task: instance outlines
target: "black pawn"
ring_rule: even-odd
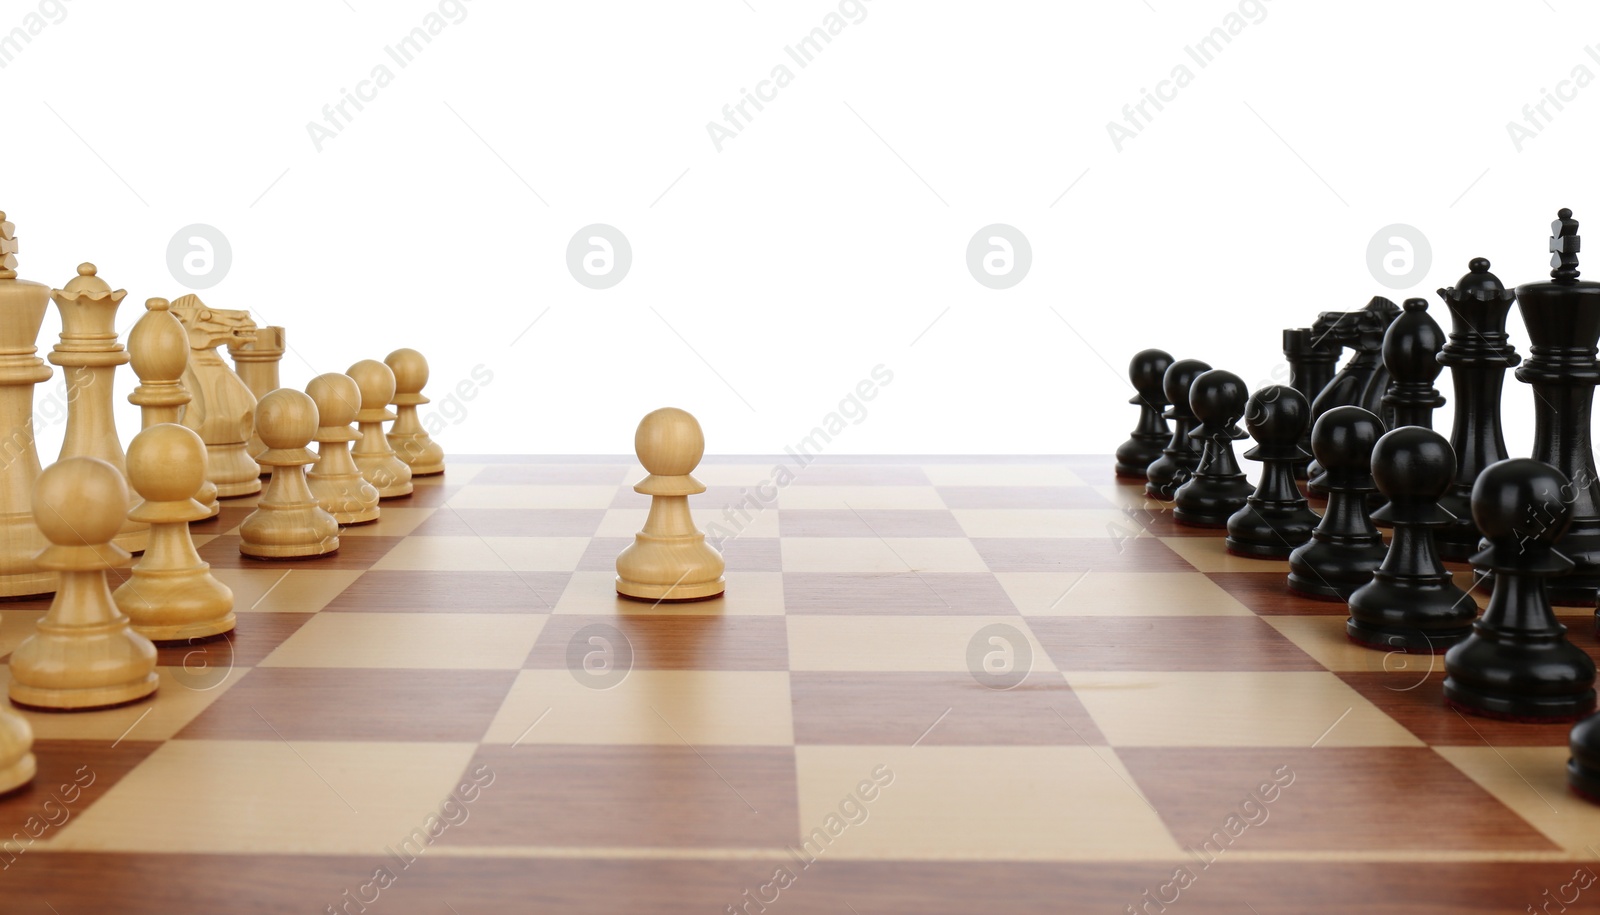
[[[1365,496],[1377,490],[1371,472],[1372,451],[1384,430],[1381,420],[1372,412],[1356,406],[1338,406],[1327,411],[1315,423],[1312,435],[1313,450],[1322,472],[1313,480],[1330,494],[1327,507],[1309,542],[1294,549],[1289,558],[1288,586],[1294,593],[1320,600],[1346,601],[1354,591],[1367,583],[1385,558],[1386,550],[1380,533],[1373,525],[1364,504]]]
[[[1572,728],[1569,738],[1569,747],[1571,754],[1567,767],[1568,783],[1575,794],[1592,803],[1600,804],[1600,714],[1595,714],[1581,720]]]
[[[1391,376],[1389,388],[1382,398],[1382,404],[1393,413],[1395,427],[1416,426],[1432,429],[1432,412],[1446,402],[1433,384],[1444,369],[1437,357],[1445,342],[1444,331],[1427,312],[1428,302],[1420,297],[1405,300],[1403,313],[1391,324],[1385,334],[1382,346],[1383,361]]]
[[[1382,565],[1376,570],[1371,581],[1350,596],[1349,640],[1378,650],[1439,654],[1468,637],[1479,608],[1470,595],[1456,585],[1438,557],[1434,542],[1434,530],[1448,525],[1454,518],[1437,504],[1455,476],[1455,453],[1444,436],[1420,426],[1405,426],[1382,435],[1373,450],[1372,471],[1376,485],[1389,502],[1372,515],[1375,521],[1391,523],[1394,537]]]
[[[1489,546],[1472,557],[1472,563],[1493,569],[1495,577],[1490,603],[1469,637],[1446,653],[1444,691],[1447,704],[1486,717],[1532,721],[1571,720],[1594,710],[1596,666],[1588,655],[1565,639],[1566,627],[1556,620],[1549,597],[1547,580],[1570,572],[1575,564],[1554,547],[1572,523],[1572,508],[1562,493],[1570,486],[1567,477],[1552,466],[1526,457],[1498,462],[1483,471],[1473,487],[1471,503],[1475,520]]]
[[[1310,426],[1310,407],[1306,398],[1292,386],[1272,385],[1256,391],[1248,401],[1244,419],[1247,430],[1258,444],[1243,455],[1264,464],[1258,488],[1247,500],[1247,504],[1228,519],[1226,545],[1228,552],[1252,557],[1285,558],[1296,547],[1308,541],[1319,518],[1311,509],[1295,483],[1295,471],[1308,457],[1299,444],[1304,430]]]
[[[1163,391],[1170,405],[1164,416],[1174,422],[1171,438],[1162,450],[1162,455],[1150,464],[1146,472],[1146,492],[1149,497],[1165,501],[1172,500],[1178,487],[1183,484],[1198,465],[1201,455],[1201,443],[1189,435],[1197,422],[1190,405],[1188,393],[1195,378],[1212,367],[1201,360],[1187,359],[1172,363],[1163,376]]]
[[[1472,486],[1483,469],[1508,457],[1501,420],[1501,398],[1505,371],[1521,362],[1505,331],[1508,313],[1515,297],[1489,269],[1492,264],[1483,257],[1469,261],[1469,271],[1455,286],[1437,290],[1451,314],[1452,329],[1437,361],[1450,368],[1455,398],[1451,442],[1457,456],[1457,474],[1452,488],[1441,501],[1441,506],[1456,516],[1454,523],[1435,534],[1440,553],[1447,560],[1464,561],[1479,548],[1481,536],[1472,520],[1470,502]]]
[[[1164,374],[1174,360],[1170,353],[1154,348],[1139,351],[1130,362],[1129,377],[1137,393],[1129,402],[1139,407],[1139,419],[1128,440],[1117,449],[1115,471],[1118,477],[1145,479],[1148,466],[1161,456],[1163,447],[1170,439],[1170,429],[1161,411],[1169,404],[1163,389]]]
[[[1244,381],[1236,374],[1222,370],[1210,370],[1198,376],[1191,387],[1189,395],[1191,409],[1201,424],[1190,435],[1203,443],[1201,460],[1193,475],[1175,491],[1174,520],[1181,524],[1200,527],[1225,527],[1230,516],[1242,508],[1254,489],[1241,469],[1234,454],[1233,441],[1246,436],[1236,425],[1245,412],[1248,390]]]

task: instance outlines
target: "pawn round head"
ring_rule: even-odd
[[[1173,362],[1163,375],[1163,392],[1168,402],[1184,413],[1188,412],[1189,392],[1194,380],[1201,374],[1211,369],[1210,365],[1200,360],[1187,359]]]
[[[305,447],[314,437],[320,419],[317,408],[310,396],[293,388],[278,388],[263,396],[256,405],[256,431],[261,440],[269,449],[292,449]]]
[[[1456,456],[1448,440],[1433,430],[1418,426],[1404,426],[1385,433],[1378,440],[1372,451],[1371,468],[1374,480],[1381,493],[1393,501],[1433,501],[1443,495],[1453,481],[1456,469]]]
[[[1152,348],[1140,351],[1133,356],[1129,366],[1129,378],[1136,391],[1148,401],[1159,400],[1164,397],[1163,385],[1165,373],[1174,361],[1170,353],[1160,349]]]
[[[702,430],[697,420],[686,411],[670,407],[656,410],[646,415],[637,428],[635,439],[635,451],[642,465],[650,474],[661,476],[678,476],[690,474],[703,458],[705,442]]]
[[[429,367],[424,355],[415,349],[403,348],[391,352],[384,360],[394,374],[397,393],[417,394],[421,392],[429,379]]]
[[[1315,421],[1312,433],[1312,450],[1317,461],[1328,471],[1359,474],[1369,472],[1373,450],[1377,441],[1384,433],[1383,423],[1376,415],[1360,407],[1346,405],[1330,409]]]
[[[326,427],[347,426],[354,421],[361,407],[362,391],[354,379],[347,375],[339,373],[325,373],[314,378],[307,384],[306,393],[316,405],[321,425]]]
[[[1389,325],[1382,342],[1383,362],[1397,380],[1430,382],[1442,372],[1443,366],[1436,358],[1445,341],[1444,331],[1427,312],[1427,301],[1420,297],[1405,300],[1403,314]]]
[[[1473,485],[1471,496],[1472,515],[1477,526],[1490,541],[1514,541],[1519,551],[1530,544],[1549,546],[1559,540],[1571,524],[1573,488],[1568,478],[1553,466],[1528,458],[1516,458],[1498,462],[1483,470]]]
[[[393,400],[396,389],[396,379],[394,373],[386,363],[373,360],[363,360],[351,366],[345,374],[355,380],[361,392],[361,409],[383,409]]]
[[[162,423],[153,425],[137,434],[129,445],[126,460],[129,480],[134,490],[145,499],[152,502],[173,502],[191,499],[201,487],[206,477],[207,454],[203,439],[191,429],[175,423]]]
[[[1223,370],[1212,369],[1199,374],[1190,387],[1188,398],[1192,412],[1203,421],[1231,425],[1243,415],[1249,392],[1245,382],[1236,374]]]
[[[1299,391],[1288,385],[1274,384],[1260,389],[1251,395],[1246,406],[1244,417],[1247,430],[1258,443],[1288,443],[1298,441],[1310,423],[1310,405]]]
[[[43,470],[35,483],[32,496],[33,513],[37,526],[51,543],[62,546],[99,545],[109,543],[122,527],[129,502],[128,488],[121,472],[113,465],[98,458],[74,457],[56,462]]]

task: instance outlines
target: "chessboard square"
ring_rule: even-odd
[[[713,848],[780,848],[791,840],[797,819],[793,752],[787,747],[713,746],[524,746],[481,746],[468,771],[486,767],[496,778],[482,793],[483,800],[473,811],[470,826],[443,836],[440,844],[461,847],[524,847],[659,848],[680,851]]]
[[[1239,556],[1227,552],[1224,536],[1162,536],[1157,538],[1183,557],[1194,569],[1209,573],[1232,572],[1278,572],[1287,575],[1287,559],[1267,559]]]
[[[647,744],[702,747],[708,745],[786,746],[794,742],[787,673],[763,671],[682,671],[632,670],[610,688],[597,688],[594,679],[563,670],[522,670],[482,742],[523,746],[543,744]]]
[[[549,613],[573,575],[567,572],[522,572],[398,571],[368,571],[325,607],[330,612],[404,612]]]
[[[1443,671],[1443,654],[1414,654],[1385,650],[1377,650],[1352,642],[1347,635],[1345,616],[1324,615],[1320,616],[1279,616],[1265,618],[1266,622],[1329,670],[1337,672],[1391,672],[1413,684],[1431,669]]]
[[[1101,510],[1121,507],[1091,488],[1072,486],[941,486],[936,488],[940,497],[949,508],[967,510],[998,509],[1028,509],[1041,510],[1096,509]]]
[[[923,465],[923,470],[935,486],[999,486],[1022,487],[1085,487],[1085,483],[1078,475],[1061,463],[1006,463],[991,461],[964,463],[932,463]]]
[[[448,508],[461,509],[604,509],[610,506],[617,492],[616,485],[478,485],[465,487],[454,493],[447,503]]]
[[[262,568],[218,569],[213,572],[214,577],[233,591],[235,613],[314,613],[320,611],[366,574],[358,570],[281,569]]]
[[[159,680],[156,694],[146,699],[118,707],[93,711],[70,712],[36,711],[8,704],[8,708],[28,721],[37,740],[130,741],[157,741],[171,738],[243,678],[250,668],[242,667],[184,668],[159,666],[155,669]],[[9,689],[9,666],[0,669],[0,688]]]
[[[970,541],[959,537],[893,538],[799,538],[792,537],[781,540],[783,572],[896,573],[911,571],[934,570],[942,572],[987,572],[988,568]]]
[[[617,487],[628,481],[626,475],[629,465],[622,463],[608,464],[497,464],[483,466],[473,481],[475,486],[496,485],[588,485]],[[455,471],[453,466],[449,474],[454,477]]]
[[[172,740],[161,746],[92,806],[73,818],[52,842],[55,849],[83,851],[194,853],[308,853],[386,856],[387,846],[414,832],[456,788],[477,745],[470,743],[426,743],[227,740]]]
[[[661,605],[653,613],[592,615],[563,614],[551,616],[523,667],[538,669],[561,669],[583,674],[585,660],[598,646],[628,660],[634,670],[788,670],[785,621],[775,616],[732,616],[679,613],[669,605]],[[591,641],[598,632],[601,641]]]
[[[385,536],[403,537],[411,534],[436,512],[443,510],[431,507],[405,507],[384,505],[380,507],[380,516],[376,521],[351,525],[341,525],[340,537]]]
[[[853,458],[846,457],[835,463],[828,459],[816,460],[794,471],[795,478],[789,485],[800,486],[830,485],[867,486],[910,485],[932,485],[922,467],[908,464],[856,463]]]
[[[952,615],[991,614],[1014,615],[1017,609],[991,573],[937,571],[853,574],[788,572],[781,575],[784,600],[790,614],[843,614],[860,615],[947,614]]]
[[[963,530],[949,510],[868,509],[790,509],[781,512],[781,535],[788,538],[865,537],[964,537]]]
[[[1263,572],[1205,572],[1207,578],[1226,591],[1253,612],[1263,616],[1332,616],[1342,620],[1348,618],[1349,610],[1345,602],[1316,600],[1292,593],[1287,586],[1287,562],[1277,569]]]
[[[782,573],[731,569],[725,573],[726,591],[723,596],[708,600],[661,603],[622,598],[616,592],[614,567],[611,571],[580,571],[573,574],[570,582],[553,606],[553,614],[626,615],[669,613],[687,615],[783,615],[785,606]]]
[[[1072,617],[1034,617],[1028,624],[1059,670],[1203,671],[1324,670],[1321,664],[1257,616],[1172,617],[1076,616]]]
[[[1330,672],[1067,671],[1066,679],[1113,746],[1259,746],[1263,747],[1358,746],[1418,746],[1422,742]]]
[[[409,538],[382,536],[368,536],[341,538],[339,548],[334,552],[315,557],[287,560],[263,560],[245,556],[240,551],[240,536],[235,533],[219,535],[204,544],[197,544],[197,552],[214,570],[231,569],[266,569],[280,572],[288,570],[365,570],[372,567],[397,545],[408,542]]]
[[[606,511],[601,509],[475,509],[447,507],[438,510],[415,530],[415,534],[424,536],[521,537],[593,537]]]
[[[1117,528],[1102,538],[1020,539],[983,538],[970,541],[989,569],[998,572],[1119,572],[1142,573],[1167,572],[1193,572],[1195,568],[1159,539],[1133,536],[1133,527]]]
[[[1129,512],[1137,517],[1142,517],[1149,513],[1172,510],[1174,504],[1172,500],[1161,500],[1150,497],[1146,492],[1144,481],[1124,482],[1091,487],[1092,491],[1116,506]]]
[[[1118,749],[1119,756],[1176,838],[1201,863],[1241,852],[1421,852],[1462,851],[1533,852],[1554,850],[1553,844],[1523,819],[1428,747],[1260,748],[1176,749],[1154,747]],[[1589,815],[1591,830],[1600,823],[1600,811]]]
[[[244,675],[231,689],[180,732],[177,739],[440,741],[478,741],[483,735],[515,678],[513,671],[364,670],[292,668],[257,668]]]
[[[791,671],[902,671],[967,673],[981,667],[995,651],[1008,651],[1008,670],[1026,671],[1029,678],[1056,669],[1021,617],[976,616],[791,616],[786,617]],[[1058,679],[1052,674],[1047,674],[1040,683]]]
[[[981,686],[967,673],[792,672],[791,676],[796,744],[926,746],[955,745],[1105,745],[1106,740],[1067,684],[1053,678],[1010,690]]]
[[[377,571],[399,570],[481,572],[570,572],[577,568],[579,559],[591,541],[581,537],[444,537],[414,536],[406,539],[372,567]]]
[[[1122,511],[1112,508],[1099,509],[956,509],[952,512],[966,536],[977,538],[1091,538],[1114,537],[1121,538],[1147,536],[1145,532]]]
[[[0,797],[0,847],[9,871],[25,842],[27,850],[43,850],[73,816],[89,808],[161,745],[160,741],[124,740],[113,746],[111,741],[37,739],[32,748],[38,769],[32,783]],[[10,884],[7,893],[15,892],[15,884]],[[44,823],[46,832],[39,832]]]
[[[779,502],[781,509],[841,510],[941,510],[947,508],[934,486],[826,486],[790,487],[781,491]]]
[[[1591,860],[1600,830],[1600,808],[1574,794],[1566,782],[1566,765],[1571,753],[1565,743],[1558,747],[1487,746],[1481,745],[1436,747],[1435,752],[1553,842],[1579,858]]]
[[[1572,722],[1539,723],[1508,721],[1464,714],[1443,704],[1443,684],[1446,674],[1443,655],[1416,655],[1371,651],[1370,667],[1363,671],[1340,672],[1338,677],[1429,746],[1505,747],[1526,746],[1567,747]]]
[[[413,478],[413,492],[406,496],[392,498],[383,500],[383,507],[416,508],[437,508],[447,506],[463,489],[461,485],[448,484],[442,478]]]
[[[535,642],[548,615],[449,613],[322,613],[314,617],[259,664],[265,667],[417,668],[478,670],[519,668]]]
[[[184,669],[197,677],[214,675],[217,671],[235,667],[251,667],[257,664],[313,618],[315,614],[280,612],[247,617],[239,627],[220,636],[182,640],[164,641],[156,645],[158,665]]]
[[[1020,612],[1026,616],[1248,616],[1251,611],[1199,572],[1153,572],[1149,573],[1084,571],[1080,572],[1018,572],[996,573],[996,577]]]
[[[952,746],[799,746],[795,748],[801,833],[795,846],[808,856],[828,859],[971,858],[1014,860],[1117,859],[1175,859],[1180,850],[1112,750],[1102,747]]]

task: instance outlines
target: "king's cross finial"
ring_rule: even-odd
[[[1578,234],[1579,222],[1572,218],[1571,209],[1564,208],[1558,211],[1558,219],[1552,222],[1549,249],[1552,253],[1551,264],[1551,277],[1556,281],[1562,283],[1575,283],[1579,275],[1578,264],[1578,256],[1581,246],[1581,239]]]

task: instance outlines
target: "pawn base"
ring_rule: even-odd
[[[1520,723],[1555,723],[1578,720],[1593,712],[1596,706],[1595,691],[1589,690],[1586,697],[1580,696],[1536,700],[1520,699],[1476,693],[1454,684],[1447,678],[1444,685],[1446,706],[1475,716]]]
[[[55,688],[28,686],[13,679],[8,691],[11,702],[23,707],[46,710],[67,711],[87,711],[125,705],[145,698],[155,693],[159,684],[158,676],[152,672],[144,677],[127,683],[79,688]]]
[[[1231,535],[1225,539],[1225,550],[1231,554],[1249,558],[1268,559],[1286,559],[1297,544],[1281,544],[1259,543],[1239,540]]]
[[[272,560],[290,560],[324,556],[335,552],[341,547],[337,536],[315,542],[303,544],[262,544],[241,542],[239,548],[242,555],[255,559]]]
[[[703,600],[718,597],[725,593],[726,584],[724,578],[720,577],[713,581],[690,584],[664,585],[628,581],[618,576],[616,580],[616,590],[620,596],[641,600],[668,602],[681,602]]]
[[[236,616],[230,612],[228,616],[201,623],[195,623],[164,625],[132,625],[133,630],[154,642],[179,642],[187,644],[195,640],[208,638],[234,631],[236,627]]]
[[[1413,628],[1372,625],[1351,618],[1346,625],[1347,638],[1352,643],[1371,650],[1415,654],[1443,655],[1451,648],[1471,635],[1472,630],[1470,624],[1457,630],[1426,632]]]
[[[29,753],[12,765],[0,770],[0,794],[4,794],[18,789],[32,781],[37,772],[37,762],[34,754]]]
[[[1342,590],[1319,580],[1308,580],[1292,572],[1286,577],[1289,590],[1298,596],[1320,601],[1343,603],[1357,587],[1353,586]]]
[[[1579,766],[1576,760],[1569,760],[1567,767],[1567,776],[1569,788],[1574,795],[1592,804],[1600,805],[1600,774],[1592,770]]]

